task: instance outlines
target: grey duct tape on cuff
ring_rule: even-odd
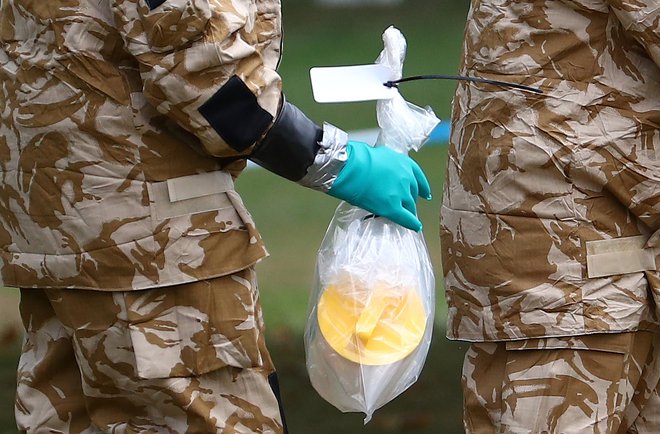
[[[329,191],[337,177],[338,174],[344,166],[348,157],[347,150],[348,137],[347,133],[337,128],[330,124],[326,123],[323,126],[323,138],[313,164],[308,168],[307,173],[299,182],[300,184],[313,189],[325,192]]]

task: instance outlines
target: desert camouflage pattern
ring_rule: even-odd
[[[585,434],[620,433],[650,434],[660,432],[660,335],[642,331],[609,335],[591,335],[587,337],[531,339],[523,342],[473,343],[466,353],[463,372],[465,415],[465,429],[468,434],[477,433],[567,433]]]
[[[460,83],[453,102],[452,131],[442,210],[441,235],[446,292],[449,309],[447,337],[472,341],[495,341],[638,330],[660,331],[660,135],[660,11],[657,0],[559,0],[553,1],[473,0],[466,25],[461,73],[538,87],[543,94],[482,84]],[[587,246],[594,241],[641,240],[643,245],[635,252],[650,262],[644,269],[589,276]],[[611,265],[634,259],[624,253],[614,260],[609,252]]]
[[[247,269],[234,275],[166,288],[137,291],[96,291],[56,289],[23,289],[21,312],[26,330],[26,339],[19,365],[16,404],[16,421],[21,432],[101,433],[280,433],[284,431],[276,389],[268,382],[274,379],[272,364],[264,343],[263,324],[254,271]]]
[[[246,165],[243,157],[225,143],[197,110],[235,73],[256,94],[259,105],[275,117],[280,102],[282,85],[276,71],[281,49],[280,1],[276,0],[74,0],[48,1],[2,0],[0,10],[0,285],[42,288],[86,288],[104,290],[126,290],[159,287],[228,274],[247,267],[266,255],[261,239],[230,181],[213,185],[214,174],[234,179]],[[182,195],[172,195],[172,182],[183,187]]]

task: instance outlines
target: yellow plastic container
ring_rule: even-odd
[[[370,289],[357,286],[350,280],[343,283],[327,286],[320,297],[317,307],[317,317],[320,330],[324,338],[333,350],[350,361],[365,365],[382,365],[394,363],[406,357],[418,346],[424,335],[426,323],[426,312],[418,291],[413,288],[397,287],[389,286],[385,283],[377,283]]]

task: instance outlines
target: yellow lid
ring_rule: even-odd
[[[347,282],[327,286],[319,300],[317,308],[317,316],[320,330],[328,344],[340,355],[356,363],[367,365],[381,365],[393,363],[404,358],[418,346],[424,334],[426,323],[426,313],[418,291],[412,288],[393,287],[382,283],[377,284],[370,290],[354,287],[353,282]]]

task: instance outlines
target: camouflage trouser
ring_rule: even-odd
[[[18,381],[15,412],[18,426],[22,432],[51,433],[281,433],[285,431],[279,403],[276,376],[264,341],[262,317],[254,271],[248,269],[230,276],[173,287],[129,292],[105,292],[81,290],[25,289],[21,291],[21,313],[27,334],[18,369]]]
[[[463,372],[464,404],[465,408],[464,421],[467,433],[653,433],[660,434],[660,335],[644,332],[600,335],[553,339],[532,339],[520,342],[480,343],[472,344],[466,353]]]

